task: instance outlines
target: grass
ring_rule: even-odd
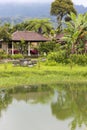
[[[11,64],[0,64],[0,88],[10,88],[20,86],[38,85],[46,84],[49,85],[53,85],[57,84],[59,85],[63,84],[70,85],[68,84],[73,85],[71,84],[76,85],[87,85],[87,66],[84,67],[80,66],[74,66],[71,70],[70,66],[66,65],[68,66],[63,65],[49,66],[42,64],[41,64],[39,69],[38,66],[32,67],[33,68],[27,67],[14,66]]]

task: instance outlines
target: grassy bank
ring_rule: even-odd
[[[5,88],[10,87],[25,86],[30,85],[34,85],[49,84],[47,85],[56,84],[68,84],[83,85],[87,85],[87,67],[75,66],[71,69],[70,66],[59,65],[55,66],[49,66],[41,65],[39,69],[38,66],[32,67],[33,68],[26,67],[14,66],[11,64],[0,64],[0,88],[5,87]]]

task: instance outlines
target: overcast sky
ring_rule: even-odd
[[[34,2],[41,2],[39,3],[46,2],[51,2],[55,0],[0,0],[0,3],[7,3],[12,2],[10,3],[14,2],[21,3]],[[76,4],[81,5],[81,4],[85,6],[86,8],[87,6],[87,0],[71,0]]]

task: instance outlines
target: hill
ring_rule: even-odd
[[[7,22],[12,22],[10,23],[14,22],[15,24],[20,22],[26,19],[37,18],[48,18],[55,19],[51,16],[50,15],[50,8],[51,4],[49,3],[43,3],[45,4],[37,3],[33,3],[23,4],[12,3],[8,4],[0,4],[0,20],[2,23]],[[87,8],[85,8],[85,7],[81,5],[82,6],[75,5],[75,7],[78,13],[83,13],[87,12]]]

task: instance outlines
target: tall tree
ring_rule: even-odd
[[[76,11],[73,5],[73,2],[70,0],[54,0],[56,1],[52,2],[51,7],[51,12],[50,10],[51,15],[57,16],[58,24],[58,30],[61,31],[62,29],[62,20],[68,13],[69,15],[71,11],[72,12],[76,14]]]

